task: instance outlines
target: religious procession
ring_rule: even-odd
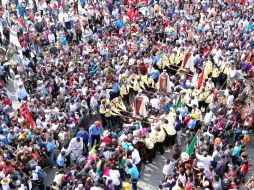
[[[86,0],[0,0],[0,172],[0,190],[182,190],[254,190],[253,160],[254,104],[254,0]],[[152,166],[152,175],[147,173]]]

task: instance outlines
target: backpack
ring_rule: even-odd
[[[45,171],[43,169],[39,169],[39,171],[37,173],[39,181],[43,181],[47,175]]]

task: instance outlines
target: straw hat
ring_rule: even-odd
[[[199,163],[198,161],[197,166],[199,169],[204,169],[204,163],[200,162]]]
[[[15,79],[19,79],[20,77],[20,75],[15,75]]]
[[[8,177],[4,177],[1,181],[2,186],[3,185],[6,185],[10,183],[10,178]]]
[[[188,153],[184,152],[182,152],[180,156],[182,161],[185,162],[189,160],[189,156]]]
[[[22,83],[21,81],[17,83],[18,87],[22,86],[23,85],[23,81]]]

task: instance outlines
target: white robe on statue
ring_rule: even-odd
[[[139,94],[134,98],[133,107],[133,114],[136,115],[138,114],[144,117],[145,119],[148,115],[148,111],[146,107],[146,106],[149,102],[149,100],[147,96],[145,95],[139,95]]]

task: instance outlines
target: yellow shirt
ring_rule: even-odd
[[[147,138],[146,137],[145,142],[147,149],[153,149],[154,147],[154,143],[151,138]]]
[[[154,87],[154,80],[150,77],[149,76],[147,83],[149,87]]]
[[[213,67],[212,76],[213,78],[217,78],[218,77],[220,73],[217,67]]]
[[[120,95],[123,96],[128,94],[129,92],[129,86],[124,84],[123,84],[120,89]]]
[[[168,135],[172,136],[176,134],[176,130],[174,129],[173,125],[168,123],[169,124],[164,124],[161,126],[162,130],[165,130]]]
[[[212,62],[208,61],[206,62],[205,63],[204,75],[204,79],[207,79],[209,74],[212,73],[213,69],[212,64]]]
[[[192,114],[198,117],[196,119],[198,120],[202,120],[202,115],[201,111],[197,108],[195,109],[196,110],[192,109],[191,114],[192,116]]]

